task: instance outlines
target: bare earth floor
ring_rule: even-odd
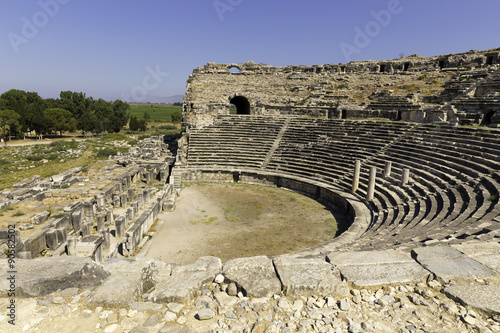
[[[175,211],[159,215],[163,225],[153,238],[145,257],[160,259],[168,263],[185,264],[193,262],[201,256],[213,255],[221,258],[223,262],[233,258],[261,255],[273,256],[291,252],[325,242],[333,237],[337,230],[337,220],[344,218],[336,214],[334,215],[325,206],[307,197],[294,192],[276,188],[241,184],[216,184],[198,183],[184,188],[177,200]]]

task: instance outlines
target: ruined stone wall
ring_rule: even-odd
[[[276,67],[250,62],[242,64],[221,64],[209,63],[203,67],[195,68],[188,81],[187,91],[184,100],[184,123],[190,128],[198,128],[210,125],[218,114],[230,114],[230,104],[236,105],[239,114],[264,115],[299,115],[330,118],[365,117],[381,117],[393,119],[401,119],[401,111],[422,111],[427,107],[434,107],[444,101],[450,101],[450,91],[456,94],[462,93],[461,87],[451,89],[446,83],[457,80],[457,73],[500,68],[500,48],[492,50],[478,51],[431,57],[421,57],[414,55],[403,58],[379,61],[359,61],[346,64],[333,64],[306,66],[292,66]],[[405,114],[406,120],[426,118],[426,116]],[[437,114],[434,118],[445,120],[448,111]]]

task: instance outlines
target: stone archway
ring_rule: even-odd
[[[236,114],[249,115],[250,113],[250,104],[247,98],[243,96],[235,96],[230,100],[230,104],[234,105],[236,108]]]

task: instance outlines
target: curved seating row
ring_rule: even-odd
[[[301,118],[238,116],[221,116],[214,125],[190,133],[187,166],[191,168],[212,166],[266,170],[285,175],[293,175],[335,186],[344,191],[351,191],[354,162],[360,160],[362,166],[357,194],[361,200],[366,196],[370,168],[377,168],[374,199],[369,202],[365,202],[372,212],[372,221],[361,238],[354,243],[343,245],[350,249],[363,249],[425,245],[440,240],[451,242],[468,237],[487,237],[488,231],[500,229],[500,211],[498,203],[500,188],[500,131],[471,128],[397,122],[336,120]],[[401,185],[403,169],[410,169],[411,175],[409,184]],[[386,162],[392,162],[391,175],[384,177],[383,172]]]

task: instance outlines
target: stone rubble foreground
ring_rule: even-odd
[[[223,264],[218,257],[202,257],[190,265],[171,265],[154,259],[111,259],[99,264],[87,258],[62,257],[20,260],[18,266],[27,274],[19,275],[16,302],[16,326],[9,325],[7,312],[0,313],[0,331],[5,332],[200,332],[492,332],[500,332],[500,286],[497,266],[489,267],[492,251],[498,247],[497,242],[471,242],[460,246],[463,252],[447,245],[415,249],[411,254],[395,251],[356,252],[331,253],[325,258],[303,258],[291,255],[285,255],[270,259],[264,256],[231,260]],[[4,263],[0,263],[2,270],[0,277],[0,306],[5,310],[10,301],[4,291],[8,289]],[[470,249],[483,249],[472,259],[464,253]],[[44,275],[51,268],[58,275],[48,280]]]

